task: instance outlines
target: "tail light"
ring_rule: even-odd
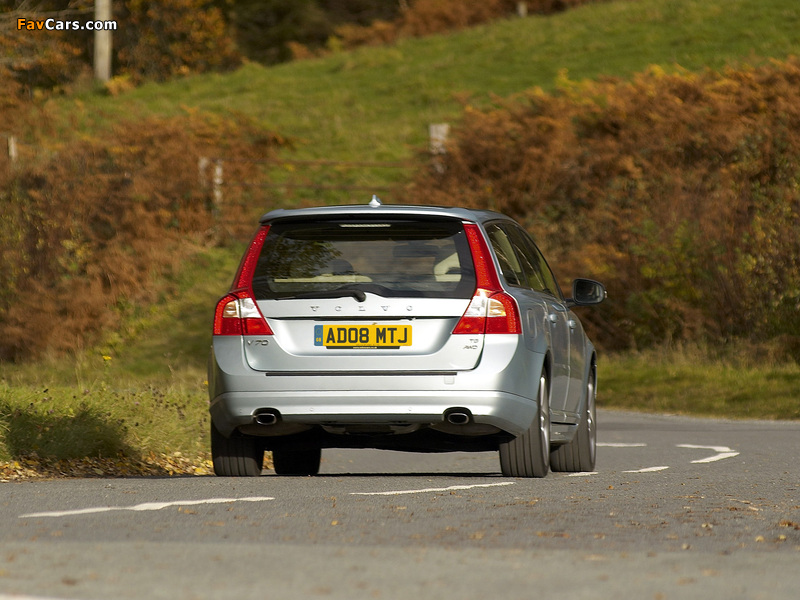
[[[468,240],[476,273],[477,285],[472,299],[467,309],[453,331],[454,334],[520,334],[522,330],[519,310],[515,299],[503,290],[492,260],[489,248],[478,226],[473,223],[465,223],[464,227]]]
[[[231,292],[218,301],[215,311],[213,327],[213,335],[274,335],[256,303],[252,285],[252,279],[263,244],[269,230],[268,226],[261,228],[256,234],[242,260],[234,280]]]
[[[246,292],[234,292],[225,296],[217,303],[214,320],[213,335],[274,335],[260,311],[254,299]]]

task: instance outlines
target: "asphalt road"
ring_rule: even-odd
[[[374,451],[324,451],[320,477],[279,477],[267,472],[256,480],[197,477],[34,481],[0,484],[0,598],[25,596],[79,599],[110,598],[309,598],[313,599],[530,598],[566,594],[573,598],[700,599],[795,599],[800,584],[800,423],[735,422],[600,411],[597,473],[526,480],[501,477],[496,453],[427,455]]]

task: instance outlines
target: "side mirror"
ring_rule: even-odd
[[[594,280],[579,278],[573,281],[572,288],[572,298],[567,300],[567,304],[575,306],[582,306],[595,305],[604,301],[608,295],[604,285]]]

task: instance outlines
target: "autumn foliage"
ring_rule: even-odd
[[[113,18],[120,25],[113,34],[113,73],[138,82],[146,80],[165,80],[175,76],[213,71],[227,70],[239,65],[241,61],[223,12],[210,0],[114,0],[113,5]],[[36,4],[20,3],[17,9],[0,7],[0,100],[0,104],[14,100],[22,90],[30,94],[34,90],[65,90],[82,76],[89,77],[92,70],[94,37],[85,31],[73,28],[68,30],[18,29],[15,24],[18,17],[41,22],[49,18],[65,19],[72,23],[83,23],[94,18],[89,2],[86,10],[75,10],[75,3],[64,0],[43,1]],[[78,9],[86,6],[78,4]]]
[[[125,28],[117,36],[119,73],[129,75],[138,80],[165,80],[174,76],[230,69],[240,64],[240,57],[231,37],[223,13],[208,0],[126,0],[118,9],[119,18],[125,23]]]
[[[390,44],[401,38],[420,37],[463,29],[518,14],[518,0],[414,0],[393,20],[376,20],[368,25],[346,23],[336,27],[328,43],[330,47],[350,49],[361,46]],[[529,14],[551,14],[576,6],[605,0],[528,0],[525,4]],[[293,44],[296,57],[305,57],[312,53],[299,44]]]
[[[254,180],[252,159],[265,159],[283,140],[247,121],[194,113],[181,116],[120,123],[105,135],[68,143],[46,159],[27,159],[14,169],[4,169],[0,178],[0,200],[3,204],[3,218],[0,224],[0,260],[5,267],[0,272],[0,360],[14,360],[36,356],[47,350],[75,350],[93,342],[103,330],[113,329],[124,308],[156,299],[160,282],[169,277],[198,244],[217,243],[220,234],[211,187],[199,169],[200,157],[227,156],[226,173],[234,178]],[[226,190],[225,219],[252,224],[252,215],[236,215],[245,209],[246,190]],[[239,237],[243,232],[231,230],[225,233]]]
[[[639,348],[661,343],[703,339],[715,344],[739,337],[757,341],[779,337],[797,358],[800,323],[800,120],[800,60],[794,59],[753,68],[699,73],[667,72],[655,67],[628,80],[573,82],[563,76],[555,94],[535,90],[485,109],[467,108],[439,168],[421,173],[406,193],[412,202],[491,208],[510,214],[526,225],[551,259],[567,292],[568,277],[589,276],[606,282],[610,300],[599,309],[583,313],[599,342],[606,348]]]

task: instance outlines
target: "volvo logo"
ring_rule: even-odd
[[[309,307],[312,312],[318,312],[320,305],[310,305]],[[391,307],[388,305],[381,305],[381,309],[385,312],[388,312]],[[366,312],[366,307],[362,305],[358,305],[358,312]],[[334,307],[335,312],[343,312],[343,307],[339,305]],[[410,312],[414,310],[412,305],[407,305],[406,310]]]

